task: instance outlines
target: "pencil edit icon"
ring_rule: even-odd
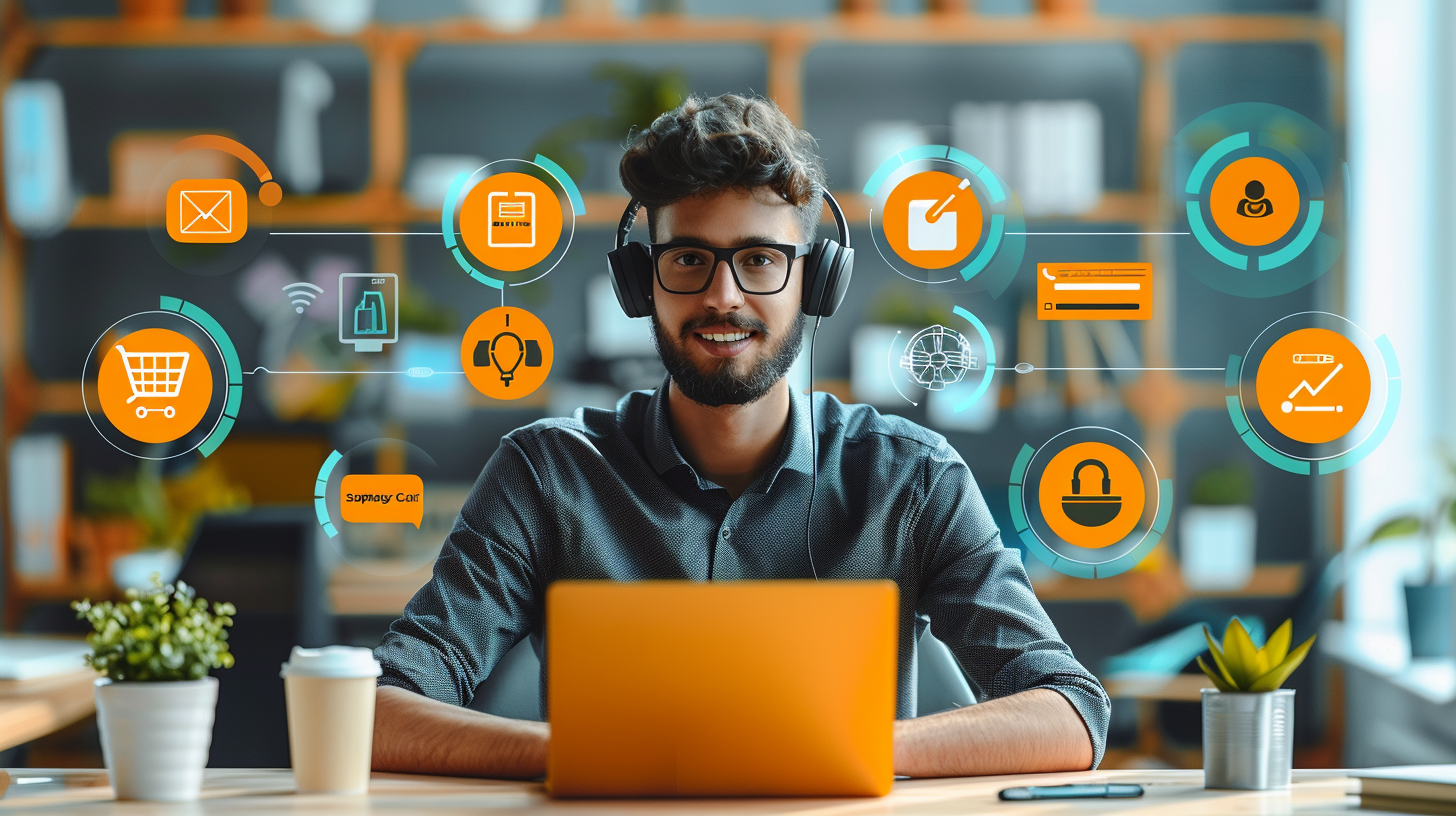
[[[940,269],[962,261],[976,246],[982,234],[983,210],[968,179],[938,171],[924,171],[907,177],[896,184],[886,199],[883,221],[886,241],[901,260],[923,269]]]

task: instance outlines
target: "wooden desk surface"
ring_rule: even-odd
[[[93,713],[95,709],[94,682],[99,675],[88,668],[61,675],[17,681],[11,680],[0,681],[0,751],[56,731]]]
[[[1201,770],[1107,771],[1059,774],[902,781],[883,799],[558,800],[547,799],[540,783],[375,774],[368,797],[294,795],[292,773],[286,770],[209,769],[201,801],[191,806],[113,801],[104,770],[9,770],[15,781],[0,802],[0,812],[35,812],[55,816],[105,814],[208,814],[327,813],[333,816],[384,812],[458,814],[505,809],[546,813],[702,812],[716,814],[817,814],[841,816],[864,814],[923,814],[927,816],[1001,811],[1032,816],[1072,813],[1143,813],[1161,816],[1225,816],[1236,813],[1321,814],[1347,813],[1358,808],[1355,785],[1342,771],[1296,771],[1292,789],[1274,792],[1204,791]],[[1147,794],[1139,799],[1002,803],[995,798],[999,789],[1018,785],[1105,781],[1141,783]],[[48,778],[53,781],[27,784],[26,778]]]

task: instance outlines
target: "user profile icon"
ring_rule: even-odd
[[[486,396],[506,400],[517,399],[533,393],[546,381],[553,361],[553,345],[549,331],[541,320],[525,309],[501,306],[490,310],[477,317],[466,330],[461,345],[462,368],[471,384]]]
[[[1210,194],[1209,205],[1215,225],[1228,239],[1245,246],[1265,246],[1283,239],[1295,225],[1301,208],[1301,193],[1291,173],[1279,162],[1260,156],[1250,156],[1233,161],[1216,176]]]

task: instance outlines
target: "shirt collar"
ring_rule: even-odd
[[[809,396],[791,388],[789,431],[774,462],[749,490],[757,492],[767,492],[784,468],[807,474],[812,471],[813,463],[811,450]],[[679,466],[691,468],[681,454],[672,436],[667,404],[670,374],[647,402],[647,413],[643,438],[646,458],[660,476]],[[701,487],[709,484],[698,476]]]

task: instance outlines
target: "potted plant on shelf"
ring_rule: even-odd
[[[1368,539],[1367,544],[1416,537],[1422,550],[1422,573],[1417,583],[1406,583],[1404,589],[1411,654],[1413,658],[1450,657],[1456,649],[1456,635],[1453,631],[1453,587],[1451,581],[1452,533],[1456,528],[1456,491],[1448,490],[1438,498],[1428,514],[1411,513],[1395,516],[1378,526]],[[1456,460],[1444,452],[1442,457],[1449,476],[1447,484],[1456,483]]]
[[[95,585],[109,578],[120,589],[148,589],[152,572],[160,573],[163,583],[172,580],[181,566],[182,556],[204,515],[239,512],[249,507],[248,490],[230,482],[220,463],[198,459],[176,473],[164,477],[160,460],[143,460],[134,474],[111,476],[94,473],[87,475],[84,491],[87,519],[78,526],[78,540]]]
[[[116,798],[174,802],[197,800],[210,746],[218,685],[217,679],[207,675],[211,669],[232,667],[234,661],[226,642],[235,608],[227,603],[209,604],[184,583],[164,584],[155,573],[151,589],[127,589],[125,602],[92,604],[88,599],[72,603],[77,615],[90,623],[95,631],[86,637],[92,651],[86,658],[88,665],[105,675],[96,681],[96,709],[104,757]]]
[[[1253,474],[1242,462],[1207,469],[1195,479],[1190,494],[1190,505],[1181,513],[1179,542],[1181,571],[1185,585],[1197,591],[1228,591],[1242,589],[1252,577],[1256,560],[1256,515],[1252,505],[1254,493]]]
[[[1226,628],[1221,649],[1206,627],[1205,635],[1213,665],[1212,669],[1200,655],[1196,663],[1217,688],[1202,690],[1203,734],[1203,759],[1206,788],[1257,790],[1287,788],[1290,782],[1293,754],[1294,691],[1280,686],[1303,661],[1316,638],[1312,636],[1291,652],[1292,622],[1287,620],[1273,633],[1262,648],[1256,646],[1241,621],[1233,617]]]

